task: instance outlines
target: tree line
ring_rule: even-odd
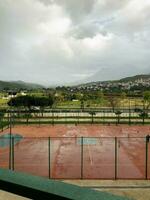
[[[9,106],[16,107],[25,107],[29,109],[30,110],[34,107],[40,107],[40,109],[44,109],[46,107],[52,107],[52,106],[54,102],[54,99],[50,94],[47,98],[46,96],[42,97],[34,96],[27,95],[25,96],[20,96],[13,98],[10,99],[8,103]]]

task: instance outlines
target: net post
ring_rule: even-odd
[[[81,179],[83,179],[83,142],[84,138],[82,136],[81,138]]]
[[[115,137],[115,181],[117,178],[117,149],[118,151],[117,146],[117,137]]]
[[[48,168],[49,172],[48,170],[49,178],[50,180],[51,177],[51,154],[50,156],[51,152],[51,148],[50,150],[51,143],[51,139],[49,136],[48,141]]]

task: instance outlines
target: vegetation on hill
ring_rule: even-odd
[[[80,86],[85,86],[85,85],[89,86],[93,84],[105,83],[109,83],[120,82],[120,83],[124,82],[135,81],[140,79],[147,80],[145,79],[150,79],[150,74],[141,74],[143,75],[138,75],[129,77],[123,78],[119,80],[114,80],[100,81],[85,83],[77,85]]]
[[[135,81],[141,79],[150,79],[150,74],[146,74],[148,75],[144,74],[142,75],[138,75],[130,77],[127,77],[119,80],[120,82],[124,82]]]
[[[6,91],[11,90],[24,90],[39,89],[44,87],[38,84],[28,83],[21,81],[11,81],[13,82],[0,81],[0,88],[1,92],[3,90],[8,90]]]

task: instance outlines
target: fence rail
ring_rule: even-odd
[[[80,112],[52,112],[46,113],[48,112],[24,112],[10,111],[12,112],[8,112],[4,113],[2,118],[0,118],[0,129],[1,129],[5,126],[10,123],[10,117],[11,119],[13,124],[41,124],[39,123],[48,124],[53,124],[70,123],[79,124],[83,123],[102,124],[150,124],[150,112],[146,115],[142,115],[138,112],[131,112],[125,113],[127,112],[122,112],[118,114],[114,112],[104,112],[100,111],[94,112],[96,111],[86,112],[88,111]]]

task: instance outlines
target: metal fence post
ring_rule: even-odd
[[[39,127],[41,123],[40,120],[40,113],[41,115],[40,110],[39,108],[39,114],[38,112],[39,116]]]
[[[52,125],[54,125],[54,114],[52,109]]]
[[[10,121],[9,112],[7,112],[7,127],[8,129],[10,125]]]
[[[129,125],[131,125],[131,111],[129,107]]]
[[[12,170],[14,170],[14,139],[16,138],[12,137]]]
[[[83,179],[83,142],[84,138],[82,136],[81,138],[81,179]]]
[[[12,166],[13,160],[13,139],[10,135],[9,140],[9,170],[12,170],[13,168],[13,164]]]
[[[145,165],[145,178],[147,181],[148,177],[148,148],[149,136],[146,136],[145,140],[146,138],[146,149],[145,147],[146,153],[145,151],[146,155],[146,157],[145,160],[146,158],[145,162],[146,160]]]
[[[115,181],[117,178],[117,149],[118,151],[117,146],[117,137],[115,137]]]
[[[129,125],[131,125],[131,109],[130,100],[129,103]]]
[[[51,154],[50,156],[51,152],[50,148],[51,144],[50,146],[51,142],[51,138],[49,136],[48,141],[48,162],[49,168],[48,166],[49,173],[48,171],[49,176],[49,180],[51,177]]]
[[[10,131],[9,136],[9,168],[11,171],[12,167],[12,127],[11,114],[9,116],[9,126],[10,130],[8,131]]]
[[[2,119],[1,123],[2,125],[1,124],[2,131],[3,133],[3,116]]]
[[[11,170],[11,139],[9,137],[9,170]]]

